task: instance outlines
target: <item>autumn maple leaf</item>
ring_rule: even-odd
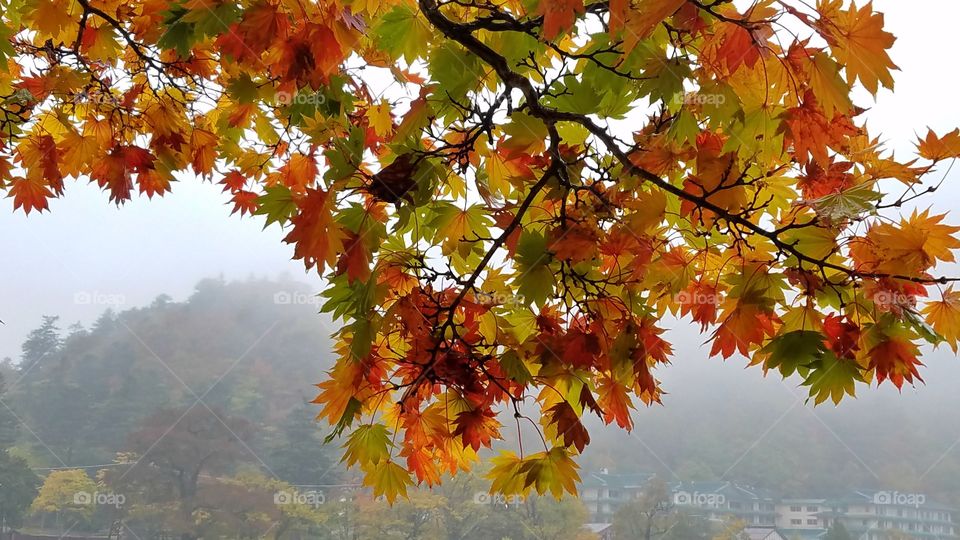
[[[896,338],[890,338],[879,343],[868,352],[869,368],[875,370],[878,382],[882,382],[889,379],[898,389],[902,387],[904,381],[913,383],[915,379],[923,381],[917,368],[923,365],[917,357],[919,350],[913,343]]]
[[[926,159],[937,161],[947,159],[960,158],[960,127],[948,133],[941,137],[937,136],[933,130],[929,130],[925,138],[918,141],[917,146],[920,156]]]
[[[564,446],[568,447],[572,446],[576,447],[578,452],[582,452],[585,447],[590,441],[589,433],[581,422],[580,418],[567,401],[561,401],[551,407],[546,411],[546,415],[549,420],[548,424],[553,426],[556,432],[556,439],[562,440]]]
[[[238,190],[234,192],[231,202],[235,205],[231,213],[232,214],[239,212],[242,216],[248,214],[253,215],[256,211],[258,207],[257,198],[258,200],[258,194],[254,192],[242,190]]]
[[[370,276],[370,253],[364,241],[364,236],[359,234],[348,232],[345,236],[343,244],[343,251],[337,263],[337,274],[346,274],[350,282],[357,280],[363,280]]]
[[[25,213],[29,214],[31,210],[42,211],[48,209],[48,199],[54,196],[47,185],[39,178],[31,178],[15,177],[11,182],[8,195],[13,197],[14,209],[23,208]]]
[[[633,423],[630,411],[633,407],[632,402],[627,392],[627,388],[615,380],[609,377],[601,378],[598,389],[599,397],[598,404],[602,408],[603,412],[604,421],[608,424],[615,421],[617,425],[629,431],[633,429]]]
[[[741,355],[748,356],[752,347],[761,343],[765,337],[774,335],[775,330],[774,323],[775,317],[769,312],[757,306],[750,304],[738,305],[726,314],[713,336],[713,345],[710,352],[711,356],[719,354],[726,358],[728,358],[738,351]]]
[[[960,292],[951,287],[942,292],[942,300],[928,302],[923,311],[927,321],[935,331],[942,335],[956,354],[958,350],[958,341],[960,341]]]
[[[300,213],[291,219],[293,227],[289,234],[284,238],[285,242],[295,244],[294,259],[303,259],[308,269],[318,264],[333,267],[336,263],[338,253],[342,252],[344,235],[341,228],[333,219],[333,209],[334,201],[331,193],[318,189],[308,189],[305,196],[297,203]]]
[[[925,272],[938,261],[953,262],[955,258],[952,251],[960,248],[960,241],[955,234],[960,231],[960,227],[947,225],[941,222],[947,216],[932,214],[927,210],[922,212],[915,212],[898,223],[880,222],[869,229],[865,238],[856,238],[850,245],[851,253],[856,261],[866,269],[898,275],[916,275]]]
[[[585,8],[583,0],[540,0],[537,9],[537,14],[544,16],[543,30],[544,36],[547,40],[553,40],[566,30],[573,26],[578,17],[585,12]]]
[[[454,421],[455,428],[452,435],[462,437],[463,447],[470,447],[476,451],[482,446],[488,447],[492,439],[500,437],[499,430],[500,424],[496,419],[496,415],[493,411],[483,408],[477,408],[459,413]]]
[[[893,78],[890,71],[897,68],[886,51],[894,45],[895,37],[884,29],[884,14],[873,11],[872,2],[868,2],[859,10],[854,2],[847,9],[833,11],[816,24],[830,44],[833,53],[839,63],[844,66],[848,82],[853,83],[855,79],[859,79],[866,89],[875,95],[880,84],[887,88],[893,88]]]

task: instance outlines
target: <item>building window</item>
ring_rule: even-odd
[[[791,519],[790,521],[791,525],[802,525],[802,519]]]
[[[818,519],[812,518],[814,519],[807,519],[807,525],[817,525],[818,523]]]
[[[818,507],[816,506],[807,506],[807,511],[810,512],[816,512],[818,511]]]
[[[802,507],[800,506],[791,506],[790,509],[791,512],[800,512],[802,511]]]

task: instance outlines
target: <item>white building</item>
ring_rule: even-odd
[[[809,498],[805,499],[781,499],[776,506],[776,526],[783,530],[803,530],[826,529],[827,527],[820,515],[826,508],[826,499],[819,498]]]
[[[928,501],[923,494],[892,491],[874,491],[860,490],[838,500],[828,501],[828,506],[819,518],[827,522],[835,519],[843,523],[852,536],[861,540],[885,540],[889,531],[905,533],[913,538],[936,540],[949,540],[960,539],[956,525],[953,520],[953,509]]]

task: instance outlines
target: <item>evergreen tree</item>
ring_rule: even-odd
[[[0,372],[0,422],[0,532],[6,532],[6,527],[19,525],[25,512],[36,495],[40,480],[23,459],[9,455],[8,450],[16,441],[19,424],[16,416],[6,401],[6,389],[4,376]]]
[[[19,422],[7,401],[8,397],[7,394],[6,381],[4,375],[0,372],[0,403],[0,433],[0,451],[5,451],[15,443],[18,434]]]
[[[25,514],[37,494],[41,479],[32,471],[24,460],[18,457],[12,456],[5,450],[0,450],[0,528],[20,525]]]
[[[59,316],[43,316],[41,326],[30,332],[22,347],[20,368],[22,373],[27,373],[42,359],[56,352],[62,346],[62,339],[60,335],[60,329],[57,325]]]
[[[290,411],[281,427],[267,464],[281,479],[294,485],[319,485],[336,483],[341,475],[330,453],[331,446],[323,444],[322,431],[315,420],[316,410],[315,405],[304,403]]]
[[[853,540],[852,537],[841,522],[834,520],[823,540]]]

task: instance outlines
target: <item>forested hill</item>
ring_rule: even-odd
[[[254,425],[245,462],[265,467],[292,483],[330,482],[334,476],[326,473],[339,444],[321,445],[329,427],[313,422],[316,406],[306,404],[331,363],[331,322],[318,312],[319,303],[307,286],[290,281],[253,280],[236,282],[205,280],[181,303],[162,296],[148,306],[118,313],[107,312],[88,329],[72,328],[63,321],[48,318],[28,339],[18,366],[6,365],[7,394],[4,399],[30,429],[20,429],[17,449],[35,468],[106,464],[129,445],[129,435],[143,428],[144,420],[162,409],[184,411],[202,399],[203,404]],[[734,480],[776,490],[786,495],[839,494],[854,486],[925,492],[945,502],[960,503],[956,487],[960,482],[960,427],[957,359],[946,348],[926,355],[929,384],[897,391],[861,388],[858,399],[814,409],[805,403],[806,390],[755,370],[738,370],[706,356],[694,331],[680,323],[666,335],[678,350],[677,360],[662,371],[665,389],[664,405],[638,409],[634,433],[626,434],[614,426],[592,429],[594,443],[579,460],[584,471],[605,467],[615,472],[656,472],[668,478],[687,480]],[[504,428],[507,439],[516,432]]]
[[[305,285],[290,281],[253,280],[228,283],[212,279],[199,282],[191,296],[181,303],[161,295],[149,306],[116,313],[107,310],[88,330],[75,325],[61,330],[62,321],[50,316],[26,340],[18,366],[7,365],[8,397],[4,397],[30,429],[20,429],[20,445],[34,466],[84,465],[109,462],[143,420],[160,409],[185,409],[198,402],[258,425],[254,439],[264,455],[293,412],[299,412],[305,427],[311,421],[303,402],[313,398],[316,384],[330,364],[330,326],[320,314],[316,299]]]

